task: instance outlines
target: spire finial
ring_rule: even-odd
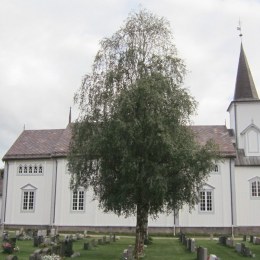
[[[71,122],[71,108],[70,106],[69,117],[69,125]]]
[[[242,35],[243,37],[242,30],[241,21],[239,17],[239,23],[237,29],[238,30],[240,31],[239,37],[241,38],[241,42],[242,40]]]

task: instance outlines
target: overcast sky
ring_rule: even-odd
[[[77,110],[73,102],[74,93],[80,86],[82,78],[86,72],[90,71],[94,56],[99,48],[99,42],[102,38],[110,36],[121,27],[130,12],[145,8],[159,16],[163,16],[170,22],[179,56],[185,60],[189,73],[186,80],[185,85],[199,103],[198,114],[194,119],[195,124],[223,125],[228,118],[226,110],[233,97],[240,47],[240,41],[237,29],[239,19],[241,20],[243,37],[243,44],[258,93],[260,85],[260,0],[138,0],[0,0],[0,157],[2,158],[7,151],[24,129],[40,129],[65,128],[68,122],[69,109],[72,105],[74,121],[77,116]],[[0,168],[4,163],[0,162]]]

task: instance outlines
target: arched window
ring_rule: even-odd
[[[43,168],[41,164],[39,167],[39,173],[43,173]]]
[[[34,169],[34,173],[37,173],[38,172],[38,168],[35,164]]]
[[[28,169],[27,165],[24,165],[24,171],[22,172],[27,173],[28,171]]]
[[[250,192],[251,198],[260,198],[260,177],[257,176],[250,180]]]
[[[32,167],[33,166],[29,165],[29,173],[32,173]]]
[[[22,165],[19,165],[18,169],[18,173],[23,173],[23,169]]]

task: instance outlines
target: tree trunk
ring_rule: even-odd
[[[144,255],[144,240],[147,232],[148,214],[148,208],[143,205],[137,205],[137,216],[136,231],[135,250],[135,259],[139,259],[140,256]]]

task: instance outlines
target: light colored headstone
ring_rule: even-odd
[[[47,230],[45,229],[43,230],[41,230],[42,236],[45,237],[47,236]]]
[[[38,238],[40,236],[42,236],[42,230],[38,230],[37,233]]]
[[[195,252],[196,250],[195,239],[193,238],[191,239],[190,252]]]
[[[55,228],[51,228],[50,234],[52,237],[56,235],[56,229]]]
[[[132,245],[129,245],[127,251],[127,258],[128,260],[132,260],[133,258],[133,249]]]
[[[211,254],[209,257],[209,260],[217,260],[219,258],[215,255]]]

